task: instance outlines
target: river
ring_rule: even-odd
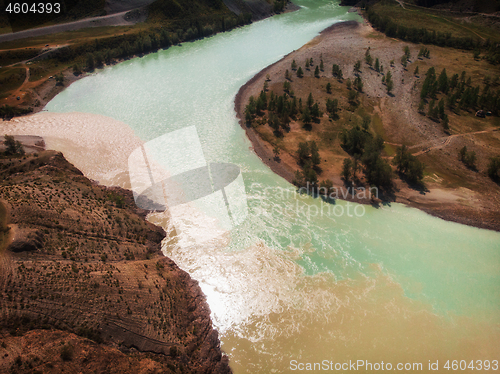
[[[366,372],[379,371],[381,362],[396,369],[398,363],[421,363],[423,372],[438,361],[439,372],[450,372],[444,368],[447,360],[495,360],[500,358],[500,234],[441,220],[397,203],[377,209],[366,205],[347,215],[347,202],[329,204],[318,198],[296,194],[294,187],[270,171],[251,150],[251,145],[236,119],[233,100],[238,89],[261,69],[308,42],[323,29],[336,22],[360,18],[335,2],[320,0],[297,0],[300,11],[276,16],[229,32],[124,62],[76,82],[52,100],[45,108],[50,112],[66,113],[79,112],[99,115],[127,124],[139,138],[146,142],[176,130],[196,125],[206,161],[232,163],[240,167],[245,185],[248,213],[246,220],[219,241],[189,246],[161,214],[152,214],[149,219],[164,226],[169,234],[163,245],[163,251],[200,283],[211,307],[213,320],[235,373],[285,373],[303,368],[298,364],[328,362],[328,370],[348,361],[364,360]]]

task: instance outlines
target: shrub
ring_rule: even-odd
[[[60,354],[62,360],[65,361],[71,361],[73,358],[73,346],[72,348],[69,344],[65,344],[61,349]]]

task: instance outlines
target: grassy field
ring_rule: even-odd
[[[393,0],[384,0],[373,5],[372,8],[377,14],[388,17],[398,24],[401,24],[407,27],[424,28],[430,31],[449,33],[455,37],[479,39],[483,40],[500,41],[500,34],[498,28],[494,28],[487,20],[480,17],[461,16],[457,13],[450,13],[445,11],[435,10],[419,7],[405,3],[405,9],[397,2]]]
[[[0,83],[1,87],[0,94],[0,100],[10,95],[10,93],[18,89],[22,85],[25,80],[26,76],[26,72],[25,68],[21,68],[15,67],[11,68],[0,68]]]
[[[114,36],[140,32],[149,29],[151,25],[143,23],[132,26],[117,26],[99,27],[83,29],[54,34],[45,35],[38,37],[24,39],[1,43],[0,44],[0,50],[6,50],[26,48],[42,48],[46,45],[65,45],[83,43],[97,39],[105,38]]]
[[[152,52],[162,48],[167,48],[171,45],[211,35],[218,32],[228,30],[251,21],[248,15],[235,16],[221,1],[211,0],[191,0],[181,3],[159,0],[149,6],[149,20],[130,26],[96,27],[0,43],[0,67],[15,65],[16,69],[1,69],[0,106],[7,105],[17,108],[30,109],[43,107],[45,98],[49,99],[59,92],[61,87],[55,87],[55,81],[49,81],[49,77],[65,72],[67,82],[75,80],[71,75],[75,66],[79,72],[90,72],[104,64],[112,64],[127,58]],[[38,61],[28,61],[45,52],[51,54]],[[29,69],[29,81],[23,84],[27,69]],[[89,55],[95,60],[95,66],[88,63]],[[0,18],[0,28],[6,25]],[[16,100],[18,95],[22,100]]]

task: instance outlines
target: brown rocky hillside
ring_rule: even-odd
[[[145,221],[145,212],[134,207],[132,192],[98,186],[86,178],[59,153],[45,151],[22,158],[0,159],[0,203],[5,206],[10,246],[0,250],[0,372],[37,373],[83,372],[105,372],[136,373],[145,372],[230,373],[226,357],[221,354],[217,333],[212,326],[209,308],[198,284],[160,252],[160,243],[164,236],[163,230]]]

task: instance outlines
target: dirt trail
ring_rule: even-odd
[[[146,11],[144,10],[140,16],[130,16],[131,9],[122,12],[104,16],[91,17],[76,21],[60,24],[42,27],[5,34],[0,35],[0,43],[5,42],[28,38],[32,38],[51,34],[77,30],[85,28],[108,26],[115,26],[132,25],[145,20]]]
[[[401,0],[397,0],[397,1],[403,9],[406,9],[403,2]]]
[[[455,134],[439,139],[434,139],[427,142],[418,144],[416,145],[408,146],[408,149],[411,149],[428,146],[426,148],[413,154],[414,156],[418,156],[426,153],[434,149],[442,148],[450,144],[451,140],[456,137],[464,136],[469,135],[474,135],[492,132],[500,130],[496,127],[495,129],[491,129],[467,133]],[[384,142],[387,144],[401,147],[403,144],[394,143],[390,142]],[[441,144],[430,146],[430,144],[434,144],[438,141],[445,139]]]

